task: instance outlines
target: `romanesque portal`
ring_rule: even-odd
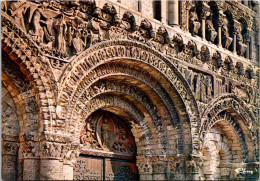
[[[2,1],[1,11],[2,15],[2,147],[2,178],[6,180],[148,180],[212,180],[245,179],[258,180],[259,174],[259,70],[258,64],[259,52],[258,26],[259,22],[259,3],[254,1],[165,1],[142,1],[134,0],[130,4],[127,0],[81,1]]]

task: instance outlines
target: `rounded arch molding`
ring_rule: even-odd
[[[249,138],[253,144],[254,148],[254,153],[256,157],[254,158],[258,158],[258,149],[259,151],[258,145],[259,145],[257,140],[258,132],[259,132],[256,120],[251,111],[245,104],[245,103],[234,94],[226,94],[221,96],[220,96],[211,101],[203,113],[201,119],[200,137],[203,141],[203,139],[206,133],[220,118],[223,119],[225,118],[226,121],[235,128],[236,128],[243,131],[244,132],[240,131],[239,132],[238,136],[242,136],[246,134],[245,131],[248,130]],[[238,116],[246,127],[242,129],[241,125],[237,124],[237,122],[234,117],[234,116]],[[226,116],[221,116],[224,112],[222,111],[230,111],[229,115],[230,115],[234,118],[228,120]]]
[[[56,101],[55,99],[57,92],[57,88],[55,78],[51,68],[48,63],[45,59],[45,55],[41,51],[40,46],[39,48],[28,35],[24,32],[20,26],[15,23],[14,19],[9,16],[4,12],[2,12],[2,29],[1,34],[2,44],[1,44],[3,52],[7,54],[9,58],[19,66],[21,71],[33,84],[36,89],[36,93],[39,98],[40,105],[39,106],[41,115],[40,117],[43,123],[43,131],[50,131],[48,125],[49,120],[51,120],[54,114]]]
[[[192,137],[193,149],[195,146],[197,151],[198,147],[198,134],[200,123],[200,118],[197,104],[190,88],[188,84],[184,78],[175,66],[171,62],[156,51],[152,49],[146,45],[140,43],[127,40],[118,40],[114,41],[110,40],[112,41],[107,41],[96,44],[89,48],[73,59],[64,72],[61,78],[60,88],[61,92],[59,94],[57,102],[57,121],[62,122],[63,128],[61,127],[64,131],[68,120],[66,116],[67,111],[73,109],[68,102],[74,102],[78,101],[72,96],[77,94],[77,91],[76,91],[78,83],[92,71],[97,67],[103,64],[105,64],[114,60],[126,60],[126,59],[142,63],[147,65],[153,68],[161,74],[171,85],[175,89],[184,105],[187,113],[189,117]]]

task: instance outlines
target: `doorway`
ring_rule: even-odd
[[[138,171],[136,165],[136,147],[135,143],[134,138],[130,130],[131,129],[130,125],[124,118],[120,117],[115,114],[108,111],[103,111],[99,110],[92,114],[86,121],[81,131],[80,137],[80,141],[82,149],[81,153],[77,160],[76,164],[74,168],[74,180],[138,180]]]

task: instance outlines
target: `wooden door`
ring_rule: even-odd
[[[135,162],[133,162],[125,160],[109,159],[105,159],[105,167],[104,165],[105,173],[105,180],[137,180],[137,168]]]
[[[80,156],[77,160],[76,164],[74,168],[74,180],[138,180],[137,168],[135,162],[130,160],[124,160],[109,158],[100,158],[84,156]]]

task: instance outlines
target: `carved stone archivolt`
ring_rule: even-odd
[[[136,87],[118,83],[114,81],[111,81],[105,80],[103,81],[102,81],[92,85],[88,90],[82,93],[80,98],[81,100],[90,99],[100,94],[105,94],[115,92],[120,92],[131,95],[132,96],[139,101],[145,106],[149,113],[152,117],[157,130],[158,130],[159,134],[163,134],[161,136],[162,138],[164,134],[164,130],[162,125],[162,121],[159,114],[157,109],[150,99],[144,92],[137,88]],[[173,123],[176,130],[178,132],[181,134],[182,130],[181,132],[182,127],[178,121],[179,119],[176,114],[177,114],[175,107],[171,102],[172,102],[168,97],[167,93],[163,91],[163,88],[158,84],[155,85],[150,87],[157,87],[157,91],[161,90],[160,91],[160,93],[158,92],[158,95],[163,95],[162,100],[163,98],[163,101],[169,109],[170,114],[172,117]],[[183,141],[181,136],[178,141],[178,145],[176,146],[180,149],[179,152],[183,152]],[[123,68],[118,65],[117,64],[118,68],[116,70],[120,72],[119,70]],[[147,80],[146,82],[153,82],[153,84],[157,81],[155,80],[151,81]],[[130,74],[130,72],[134,73],[132,68],[129,72]],[[108,72],[108,67],[106,67],[106,72]],[[166,147],[166,143],[164,143],[163,146]],[[97,76],[99,80],[101,76]],[[92,83],[95,83],[95,80],[93,80]],[[113,74],[107,74],[110,76]],[[165,101],[164,100],[168,100],[167,102]],[[122,70],[121,73],[123,73]],[[136,75],[139,73],[135,74]]]
[[[208,107],[207,107],[202,116],[202,123],[200,131],[200,135],[203,136],[207,131],[207,130],[211,124],[212,120],[214,120],[214,117],[218,115],[221,111],[229,109],[233,109],[237,114],[241,116],[243,120],[245,125],[248,127],[250,134],[250,139],[252,140],[254,147],[254,151],[252,152],[256,155],[258,151],[258,144],[256,136],[257,135],[258,127],[257,129],[255,118],[253,114],[250,110],[243,102],[243,101],[238,98],[233,94],[229,94],[227,95],[221,96],[215,99],[209,103]]]
[[[249,37],[254,37],[255,29],[254,20],[255,12],[241,8],[238,2],[204,2],[202,9],[193,2],[180,2],[180,25],[186,31],[190,31],[194,36],[151,20],[143,19],[130,9],[121,14],[123,6],[118,3],[104,3],[104,7],[97,7],[95,1],[75,1],[7,1],[2,3],[2,30],[3,66],[2,80],[15,103],[2,101],[3,155],[8,167],[18,163],[20,176],[27,173],[21,173],[22,166],[31,162],[46,161],[57,161],[60,165],[82,167],[79,178],[88,179],[100,179],[95,171],[86,169],[84,163],[76,163],[76,159],[83,150],[90,156],[126,159],[134,159],[136,155],[140,175],[146,175],[149,180],[167,172],[167,179],[208,179],[201,173],[206,164],[202,150],[207,147],[213,159],[217,160],[217,150],[225,152],[224,156],[230,161],[230,155],[237,157],[244,162],[258,161],[258,152],[259,146],[258,135],[259,91],[258,86],[259,68],[244,57],[245,52],[254,44]],[[232,146],[227,146],[227,139],[233,140],[223,135],[220,139],[211,138],[211,132],[218,132],[216,126],[222,123],[231,130],[239,150],[233,150]],[[103,116],[95,118],[96,110],[107,110],[119,115],[125,122]],[[228,179],[231,172],[231,165],[220,162],[219,167],[222,178]],[[107,177],[109,179],[124,178],[122,172],[129,174],[129,168],[125,165],[120,171]],[[214,3],[218,12],[215,14],[208,9],[209,3]],[[246,173],[243,169],[232,171],[237,176]],[[167,155],[171,151],[179,155],[171,157]],[[138,142],[136,146],[130,128]],[[199,35],[211,42],[203,42]],[[218,168],[214,162],[211,167]],[[255,50],[251,56],[254,60]],[[126,83],[118,81],[127,79]],[[218,47],[213,45],[219,41]],[[85,178],[84,173],[91,176]],[[121,156],[116,157],[114,152]]]
[[[101,48],[104,46],[108,47],[104,44],[96,45],[99,48],[97,56],[96,56],[95,52],[93,55],[86,52],[90,51],[91,51],[91,48],[88,50],[83,54],[82,54],[76,59],[72,62],[71,67],[73,67],[71,71],[74,75],[70,74],[74,77],[73,80],[79,80],[76,77],[82,76],[82,72],[78,70],[83,70],[87,68],[88,71],[92,66],[100,64],[99,61],[109,60],[109,57],[115,55],[115,56],[124,57],[126,58],[129,57],[136,59],[140,59],[140,60],[153,66],[157,69],[158,69],[162,72],[165,72],[166,77],[170,76],[169,79],[172,79],[177,81],[174,85],[177,85],[176,89],[181,91],[180,95],[184,95],[186,101],[183,101],[188,103],[188,99],[190,102],[192,98],[189,98],[190,93],[184,93],[185,89],[183,88],[182,87],[182,83],[178,81],[174,78],[174,74],[172,74],[171,68],[166,68],[169,66],[168,65],[158,59],[151,54],[144,50],[147,48],[143,47],[144,51],[141,47],[144,45],[139,45],[138,43],[134,43],[134,47],[128,46],[133,43],[122,41],[120,47],[116,47],[117,43],[112,41],[108,43],[110,47],[111,48]],[[63,107],[66,105],[67,100],[68,100],[72,99],[66,96],[71,94],[68,86],[72,83],[74,83],[72,85],[76,86],[76,83],[70,82],[71,77],[70,79],[69,77],[61,83],[67,87],[61,95],[60,98],[60,102],[64,102],[65,103]],[[79,61],[80,62],[79,66],[77,69],[74,65],[74,64]],[[194,109],[189,106],[185,107],[188,109]],[[149,59],[154,61],[152,62],[148,61],[148,57],[150,57]],[[87,59],[89,63],[84,62],[85,59]],[[124,48],[123,44],[124,44],[128,45]],[[95,49],[95,45],[91,47]],[[87,54],[87,56],[83,55],[86,53]],[[76,98],[71,98],[74,99]],[[189,110],[187,111],[190,112]]]

